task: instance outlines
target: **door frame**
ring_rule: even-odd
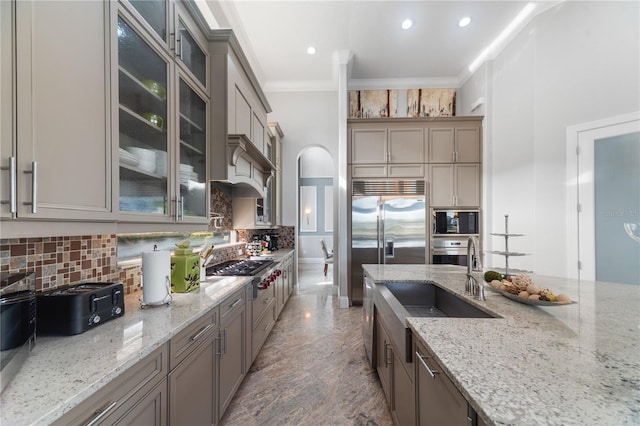
[[[566,222],[567,236],[565,241],[567,257],[567,277],[577,279],[595,280],[595,234],[593,169],[594,165],[594,141],[598,139],[607,138],[640,131],[640,111],[566,127],[566,175],[567,189]]]

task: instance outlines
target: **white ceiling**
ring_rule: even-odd
[[[335,88],[336,54],[348,52],[353,55],[349,87],[365,89],[371,87],[402,88],[419,87],[457,87],[469,76],[469,66],[504,30],[526,5],[527,1],[431,1],[425,0],[403,1],[352,1],[348,0],[332,1],[294,0],[282,1],[260,0],[206,0],[219,26],[223,28],[233,28],[265,91],[278,90],[323,90]],[[558,1],[538,1],[532,14],[516,29],[515,34],[536,14],[554,5]],[[405,17],[413,19],[414,27],[403,31],[400,26]],[[471,17],[472,23],[465,28],[458,28],[458,21],[465,16]],[[313,45],[318,51],[312,56],[306,53],[307,47]],[[504,42],[490,50],[490,56],[502,48]]]

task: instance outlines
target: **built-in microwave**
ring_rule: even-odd
[[[436,236],[443,235],[476,235],[480,234],[479,227],[480,222],[479,218],[480,214],[478,210],[432,210],[432,235]]]

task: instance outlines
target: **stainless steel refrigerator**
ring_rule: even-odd
[[[351,245],[349,295],[351,304],[361,304],[363,299],[363,264],[424,264],[426,258],[427,224],[425,184],[424,180],[361,180],[352,182]]]

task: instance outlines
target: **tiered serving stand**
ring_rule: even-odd
[[[523,256],[527,256],[527,253],[513,252],[509,251],[509,237],[518,237],[526,235],[524,234],[517,234],[509,233],[508,224],[508,219],[509,215],[507,214],[505,217],[505,233],[492,233],[489,235],[503,237],[505,241],[505,251],[488,251],[488,253],[500,255],[505,257],[505,271],[504,276],[506,277],[510,276],[509,271],[509,257]]]

